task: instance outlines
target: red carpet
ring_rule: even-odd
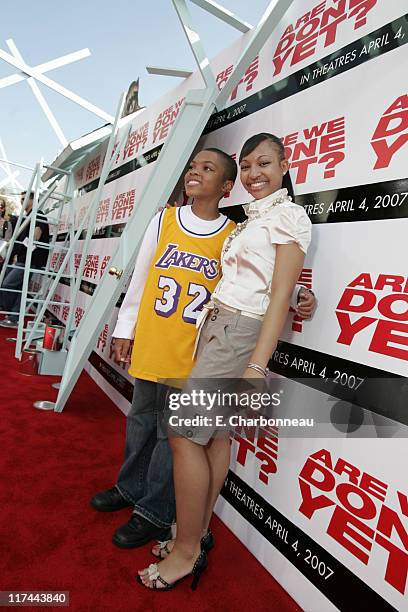
[[[0,328],[1,389],[0,394],[1,411],[0,430],[1,454],[1,533],[0,590],[62,590],[70,592],[70,609],[83,612],[161,610],[168,612],[184,610],[193,612],[236,610],[247,602],[251,610],[299,611],[300,609],[273,579],[220,521],[214,519],[213,528],[217,541],[216,549],[210,554],[210,565],[195,593],[191,592],[187,581],[169,593],[153,593],[143,589],[134,580],[135,570],[152,561],[148,547],[127,551],[116,548],[111,542],[111,536],[116,527],[127,521],[129,510],[113,513],[97,513],[88,504],[92,494],[114,483],[123,452],[125,418],[92,381],[87,374],[83,374],[64,412],[60,414],[35,410],[31,404],[37,399],[54,399],[57,393],[50,385],[56,378],[22,375],[18,370],[19,363],[13,357],[14,344],[4,341],[15,332]]]

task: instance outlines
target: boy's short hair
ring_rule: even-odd
[[[224,176],[225,180],[230,180],[235,182],[237,175],[237,165],[234,159],[229,155],[223,151],[217,148],[210,147],[203,150],[207,151],[216,152],[221,159],[224,169]]]

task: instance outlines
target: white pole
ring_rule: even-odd
[[[86,48],[79,51],[71,53],[61,57],[36,66],[35,65],[35,70],[41,74],[87,57],[91,55],[90,50]],[[13,74],[0,80],[0,88],[4,88],[22,81],[28,77],[24,74]]]
[[[13,56],[0,49],[0,58],[17,68],[22,72],[32,77],[58,93],[101,118],[110,123],[114,123],[114,117],[96,106],[87,101],[71,91],[67,89],[51,79],[45,76],[29,66],[23,61],[15,59]]]
[[[27,81],[33,93],[44,113],[46,117],[57,136],[60,142],[64,148],[69,144],[63,132],[37,84],[33,78],[29,77]],[[24,61],[17,47],[12,39],[8,39],[6,42],[10,50],[15,58],[21,61]]]

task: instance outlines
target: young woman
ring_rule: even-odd
[[[201,331],[197,354],[197,362],[189,378],[198,379],[265,378],[266,367],[278,340],[287,316],[291,294],[301,271],[311,236],[311,223],[303,208],[292,202],[282,184],[288,168],[281,139],[263,132],[246,141],[239,157],[241,183],[254,199],[245,208],[248,219],[237,227],[225,241],[221,257],[223,274],[206,309],[207,317]],[[179,428],[171,438],[177,513],[177,539],[167,547],[167,556],[158,564],[153,564],[138,573],[138,581],[148,588],[168,590],[184,577],[194,574],[192,588],[196,587],[200,576],[207,564],[206,553],[212,543],[208,528],[214,505],[227,474],[230,458],[230,445],[227,437],[213,436],[214,432]]]

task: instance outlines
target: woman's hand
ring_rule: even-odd
[[[259,372],[258,372],[252,368],[246,368],[246,369],[243,375],[243,378],[246,379],[254,378],[259,379],[265,379],[265,377]]]

